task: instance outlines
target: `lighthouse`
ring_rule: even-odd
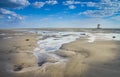
[[[97,24],[97,29],[100,29],[100,24]]]

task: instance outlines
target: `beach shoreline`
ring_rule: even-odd
[[[114,77],[118,77],[120,76],[119,72],[120,70],[119,66],[120,60],[119,62],[120,46],[119,35],[111,34],[113,35],[104,34],[106,35],[96,34],[93,39],[91,34],[80,32],[81,33],[67,32],[68,33],[62,32],[64,33],[59,32],[54,34],[54,32],[50,33],[49,31],[49,36],[47,32],[46,35],[44,30],[43,32],[45,37],[41,37],[43,36],[40,32],[28,31],[22,32],[24,31],[15,31],[7,30],[5,31],[1,31],[0,40],[0,42],[4,44],[2,45],[1,43],[0,47],[1,51],[0,52],[0,76],[3,77],[30,77],[81,77],[79,76],[86,77],[107,77],[105,76]],[[39,54],[37,53],[38,56],[36,56],[35,52],[39,52]],[[51,38],[51,36],[53,40],[49,40],[45,40]],[[55,47],[58,46],[57,48],[53,48],[53,49],[50,47]],[[73,39],[69,42],[70,38],[71,38]],[[67,39],[68,42],[63,41]],[[79,37],[75,38],[79,35],[81,36],[78,38]],[[114,39],[113,36],[117,36]],[[97,37],[99,35],[101,38]],[[104,36],[108,36],[106,37],[104,38]],[[47,33],[47,38],[46,36]],[[73,36],[75,37],[71,37],[72,36]]]

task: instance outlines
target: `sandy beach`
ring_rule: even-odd
[[[107,32],[105,35],[99,34],[95,34],[93,33],[95,36],[92,35],[87,32],[87,33],[80,32],[74,33],[76,32],[57,32],[59,33],[53,32],[48,32],[48,33],[44,31],[40,32],[35,32],[15,30],[0,30],[0,77],[119,77],[120,75],[120,51],[120,39],[118,38],[118,34],[110,34],[110,36]],[[105,36],[107,37],[102,37]]]
[[[0,0],[0,77],[120,77],[120,0]]]

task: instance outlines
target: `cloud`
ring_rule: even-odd
[[[69,9],[75,9],[77,7],[73,5],[71,5],[70,4]]]
[[[102,0],[99,2],[84,2],[83,4],[87,6],[88,7],[94,7],[95,9],[93,10],[87,10],[83,12],[80,12],[79,15],[83,15],[82,14],[87,16],[94,17],[105,17],[112,16],[118,13],[120,9],[120,1],[116,0]],[[98,10],[94,10],[96,9],[97,9]]]
[[[41,8],[45,5],[54,5],[59,3],[55,0],[49,0],[44,2],[38,1],[40,2],[37,1],[32,4],[35,8]]]
[[[84,11],[79,13],[79,15],[85,15],[89,17],[105,17],[112,16],[118,13],[119,13],[120,7],[120,1],[118,0],[100,0],[96,2],[94,1],[86,1],[88,2],[84,1],[80,1],[72,0],[67,0],[69,1],[64,1],[63,4],[64,5],[68,6],[70,10],[71,9],[75,9],[76,7],[75,6],[90,7],[95,8],[93,9],[86,10]]]
[[[0,14],[2,17],[3,18],[7,18],[11,20],[13,19],[16,20],[17,19],[18,20],[22,20],[23,18],[23,17],[19,15],[12,11],[6,9],[0,8]]]
[[[30,5],[29,1],[27,0],[0,0],[0,8],[20,8]]]
[[[79,15],[83,14],[90,17],[106,17],[114,15],[114,9],[113,11],[111,10],[87,10],[87,11],[80,13],[79,14]]]
[[[63,5],[69,5],[78,4],[82,3],[79,1],[69,0],[70,1],[65,1],[64,0]]]
[[[45,3],[51,5],[53,5],[58,4],[57,0],[48,0],[50,1],[46,1]]]
[[[36,8],[40,8],[44,6],[46,4],[43,2],[37,2],[33,3],[33,6]]]
[[[23,16],[22,16],[18,14],[13,11],[7,10],[8,9],[14,9],[19,8],[20,9],[25,7],[31,4],[29,2],[28,0],[0,0],[0,19],[3,19],[0,21],[4,21],[7,22],[5,21],[15,22],[13,21],[17,22],[23,19]]]
[[[64,5],[68,6],[70,10],[71,9],[75,9],[77,7],[75,5],[81,4],[81,2],[79,1],[70,0],[68,1],[64,1],[63,4]]]
[[[96,6],[96,3],[94,2],[84,2],[84,5],[85,3],[88,7],[92,7]]]

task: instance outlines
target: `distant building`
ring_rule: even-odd
[[[102,25],[98,24],[97,25],[97,29],[100,29],[100,26]]]

